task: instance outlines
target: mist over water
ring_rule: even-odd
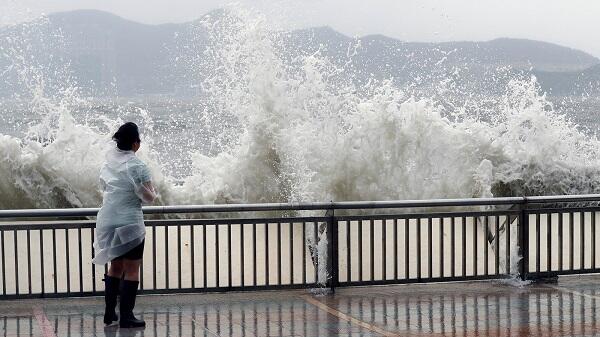
[[[321,53],[309,52],[291,56],[286,49],[286,34],[276,30],[262,14],[234,7],[218,16],[203,18],[194,34],[208,34],[208,46],[192,39],[178,41],[182,49],[173,51],[173,60],[198,88],[198,98],[183,102],[166,98],[107,100],[83,95],[69,69],[69,61],[58,55],[43,55],[44,44],[61,43],[60,32],[49,31],[44,17],[25,26],[32,38],[2,41],[0,48],[4,76],[17,79],[20,95],[2,103],[4,123],[0,137],[0,208],[18,208],[99,206],[102,200],[97,181],[104,154],[113,145],[110,136],[122,121],[133,120],[141,125],[143,140],[139,156],[150,165],[162,204],[194,204],[304,201],[380,200],[595,193],[600,185],[598,138],[569,120],[541,93],[534,77],[518,75],[505,81],[499,96],[483,97],[469,94],[468,85],[459,77],[437,78],[426,85],[397,86],[392,79],[359,81],[353,61],[353,50],[361,44],[348,44],[344,60],[330,60]],[[500,68],[496,76],[505,79],[506,73]]]

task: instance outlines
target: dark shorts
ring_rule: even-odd
[[[122,255],[113,259],[113,261],[116,260],[128,259],[129,260],[137,260],[142,259],[143,255],[145,240],[145,238],[140,244],[133,248],[129,251]]]

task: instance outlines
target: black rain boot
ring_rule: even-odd
[[[105,274],[104,276],[105,288],[105,307],[104,322],[106,325],[110,325],[118,321],[118,317],[115,310],[117,303],[117,296],[119,295],[120,283],[120,278],[114,277],[109,276]]]
[[[139,282],[137,281],[122,280],[121,283],[120,308],[120,328],[134,328],[145,327],[145,322],[136,318],[133,314],[133,309],[135,306],[135,301],[137,293]]]

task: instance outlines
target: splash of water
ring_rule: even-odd
[[[54,49],[63,42],[61,32],[52,29],[48,18],[43,18],[16,26],[6,38],[7,43],[0,46],[3,61],[9,60],[5,80],[12,80],[11,84],[20,90],[13,98],[35,117],[31,123],[14,125],[23,129],[23,137],[0,135],[0,186],[3,196],[0,200],[0,208],[43,208],[100,206],[101,194],[98,188],[97,177],[103,161],[103,155],[111,145],[109,133],[87,123],[76,120],[73,116],[74,109],[88,109],[92,103],[80,94],[76,79],[71,74],[68,61],[57,55],[44,55],[43,49]],[[122,121],[103,118],[96,121],[107,130],[114,130]],[[159,183],[161,179],[160,168],[152,164]],[[140,154],[146,158],[150,155],[146,151]],[[146,126],[151,128],[150,118]]]
[[[217,63],[202,84],[219,116],[235,116],[235,127],[229,130],[228,139],[232,139],[221,153],[213,156],[195,154],[193,173],[178,190],[176,200],[181,203],[263,202],[274,201],[415,199],[447,197],[475,197],[492,194],[499,196],[530,194],[563,194],[592,192],[598,181],[598,141],[579,132],[576,126],[554,111],[539,89],[534,78],[512,80],[496,104],[492,120],[485,121],[472,116],[454,118],[431,98],[411,96],[390,81],[372,81],[359,89],[352,80],[342,80],[344,71],[318,53],[307,55],[294,62],[300,66],[291,66],[278,49],[277,40],[262,18],[243,12],[207,23],[207,32],[216,32],[208,59]],[[488,167],[489,180],[481,181],[476,170],[484,162]]]
[[[219,203],[289,201],[414,199],[456,197],[502,196],[526,194],[559,194],[594,192],[598,181],[598,141],[578,131],[577,127],[558,114],[539,91],[535,79],[512,80],[496,104],[490,121],[463,114],[455,105],[453,114],[436,99],[409,94],[391,81],[372,81],[362,86],[355,85],[354,75],[318,53],[308,54],[289,62],[281,48],[282,34],[271,31],[265,17],[242,10],[235,10],[216,18],[205,20],[201,27],[211,42],[196,53],[204,60],[194,65],[202,78],[201,87],[209,106],[201,115],[207,124],[219,130],[213,140],[218,153],[207,153],[190,148],[191,172],[176,187],[168,175],[157,178],[166,203]],[[2,207],[18,207],[62,205],[89,206],[100,204],[93,179],[73,180],[74,170],[92,178],[101,162],[99,155],[110,144],[109,133],[122,120],[106,118],[89,124],[74,120],[72,110],[87,104],[78,92],[76,80],[69,76],[68,61],[55,59],[56,68],[50,69],[30,57],[32,41],[9,44],[9,56],[13,61],[11,70],[19,76],[33,114],[40,116],[40,121],[30,126],[25,139],[4,137],[1,146],[8,160],[2,166],[5,190],[27,195],[14,202],[2,202]],[[150,112],[140,109],[137,114],[151,136],[162,131],[154,125]],[[153,166],[157,177],[166,164],[159,161],[160,154],[147,151],[143,154]],[[62,181],[57,193],[37,193],[32,185],[56,191],[56,181]],[[27,182],[30,177],[35,170],[40,178]],[[487,177],[483,179],[480,170],[484,165]],[[145,137],[151,146],[155,137]],[[21,181],[11,187],[10,180]]]

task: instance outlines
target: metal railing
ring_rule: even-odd
[[[147,234],[140,284],[141,293],[167,293],[206,292],[352,286],[359,285],[476,280],[519,276],[525,279],[545,278],[557,275],[600,272],[596,264],[596,216],[600,195],[364,202],[348,202],[187,206],[145,206]],[[102,294],[102,277],[107,269],[92,264],[95,221],[85,218],[95,216],[98,209],[21,210],[0,210],[0,299],[36,297],[83,296]]]

